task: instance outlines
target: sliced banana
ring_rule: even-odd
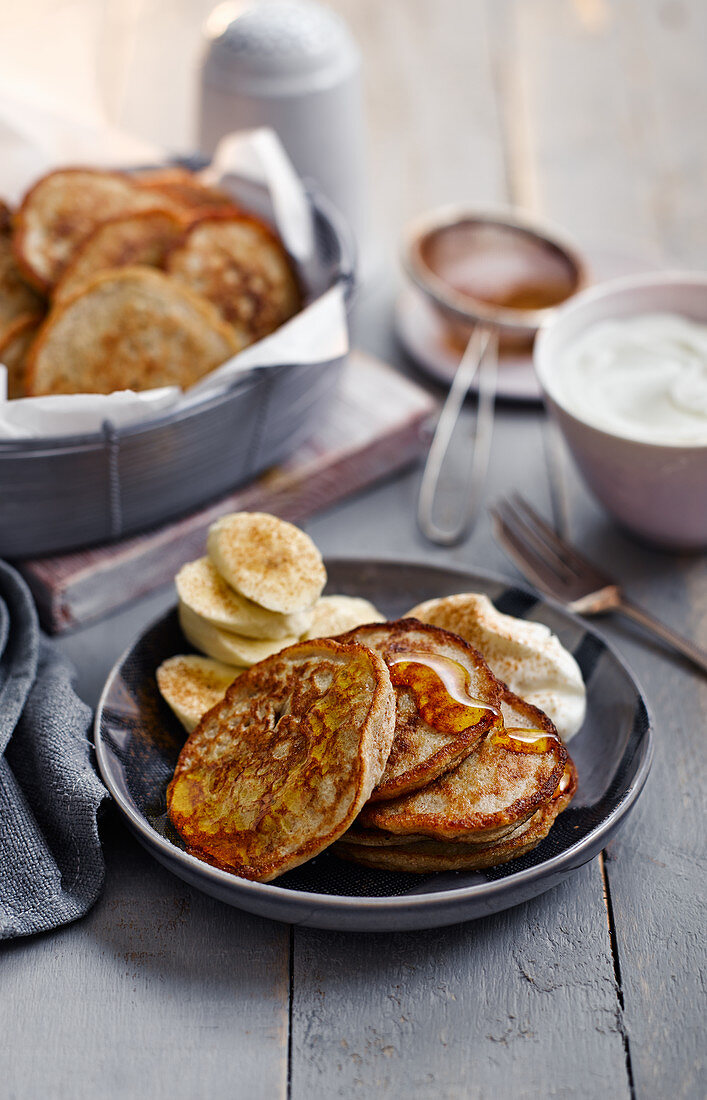
[[[179,618],[182,631],[189,642],[204,653],[217,660],[241,669],[248,667],[297,642],[299,638],[292,636],[274,640],[256,640],[222,630],[196,614],[185,604],[179,601]]]
[[[345,632],[363,624],[386,621],[384,617],[372,603],[362,598],[343,595],[332,595],[320,598],[314,608],[313,619],[305,638],[310,639],[329,637]]]
[[[310,627],[313,616],[313,609],[285,614],[266,610],[240,594],[222,578],[209,557],[204,557],[183,566],[176,576],[176,585],[179,599],[196,614],[221,629],[250,638],[273,640],[289,637],[301,637]]]
[[[191,733],[205,713],[224,697],[227,689],[240,671],[219,661],[196,655],[179,655],[167,659],[158,668],[156,674],[159,691],[187,732]]]
[[[219,573],[231,586],[248,599],[271,611],[282,613],[300,612],[312,607],[326,583],[326,572],[320,553],[310,538],[295,526],[270,514],[242,512],[223,516],[210,527],[207,542],[208,554]]]

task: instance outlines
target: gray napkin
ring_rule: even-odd
[[[97,828],[97,811],[107,793],[92,768],[90,743],[91,710],[77,698],[72,686],[73,671],[40,633],[35,606],[26,584],[12,568],[0,561],[0,940],[56,928],[85,914],[97,898],[104,880],[104,865]]]

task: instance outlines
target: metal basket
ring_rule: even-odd
[[[187,409],[119,430],[105,422],[102,432],[54,439],[0,441],[0,557],[32,557],[118,539],[174,518],[221,495],[287,457],[307,438],[324,415],[338,385],[344,358],[321,364],[287,364],[255,370],[236,381],[230,388]],[[353,250],[348,230],[338,214],[322,196],[308,191],[314,218],[316,249],[314,261],[308,268],[306,292],[314,298],[336,283],[343,283],[350,303],[354,279]]]

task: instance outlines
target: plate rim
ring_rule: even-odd
[[[599,639],[633,685],[645,709],[647,722],[643,738],[646,748],[634,778],[611,813],[585,836],[564,850],[534,866],[507,875],[500,879],[425,893],[387,897],[334,895],[282,888],[276,883],[261,883],[215,867],[179,848],[154,829],[113,784],[101,732],[102,717],[109,688],[124,661],[143,637],[176,610],[176,603],[151,620],[136,633],[108,671],[98,702],[93,725],[94,749],[101,777],[117,807],[128,823],[151,847],[157,847],[168,858],[226,888],[276,903],[278,898],[294,906],[315,907],[331,912],[346,911],[385,913],[423,911],[441,904],[455,904],[481,897],[492,898],[512,891],[514,886],[534,882],[557,873],[566,874],[593,858],[593,853],[581,860],[587,849],[595,849],[598,840],[610,835],[632,808],[645,786],[654,758],[653,715],[641,683],[628,662],[601,633],[580,616],[568,611],[561,603],[545,596],[528,584],[488,570],[466,568],[457,564],[445,565],[392,555],[388,556],[328,556],[323,559],[326,567],[359,565],[430,569],[512,587],[525,593]]]

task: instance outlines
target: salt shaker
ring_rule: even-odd
[[[200,152],[210,157],[222,136],[235,130],[269,126],[277,132],[300,177],[311,180],[332,201],[360,239],[364,204],[364,141],[360,53],[345,23],[337,14],[310,0],[238,0],[220,4],[208,18],[205,29],[206,48],[202,66],[198,140]]]

